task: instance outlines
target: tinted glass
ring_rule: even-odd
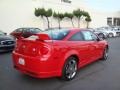
[[[89,31],[85,30],[87,31],[82,31],[83,37],[84,35],[84,40],[91,41],[97,40],[97,37],[93,32]]]
[[[82,33],[84,37],[85,40],[92,40],[92,37],[90,31],[82,31]]]
[[[37,28],[31,28],[30,31],[31,33],[36,34],[41,32],[43,31]]]
[[[65,29],[56,29],[52,30],[54,29],[50,29],[46,31],[43,31],[48,34],[53,40],[61,40],[67,36],[69,32],[69,30]]]
[[[30,33],[34,34],[42,32],[43,31],[37,28],[23,28],[23,33]]]
[[[73,41],[83,41],[84,39],[83,40],[83,35],[79,32],[75,34],[68,40]]]
[[[97,40],[99,38],[92,32],[91,31],[91,35],[93,39],[93,40]]]

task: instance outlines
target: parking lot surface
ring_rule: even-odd
[[[109,59],[106,61],[98,61],[86,66],[78,71],[78,73],[76,77],[71,81],[64,81],[60,79],[56,78],[44,79],[37,79],[20,73],[16,70],[13,67],[12,61],[11,52],[5,53],[0,53],[0,90],[120,90],[120,37],[116,37],[118,38],[114,38],[108,39],[108,41],[110,46],[109,53]]]

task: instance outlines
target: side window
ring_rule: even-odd
[[[29,29],[25,29],[24,28],[23,33],[29,33],[31,31]]]
[[[31,33],[35,34],[41,32],[39,29],[35,28],[31,28],[30,31]]]
[[[84,37],[85,40],[88,41],[96,41],[98,38],[93,32],[89,31],[85,30],[87,31],[82,31],[82,33]]]
[[[82,31],[83,37],[84,35],[84,40],[88,41],[92,41],[93,39],[93,38],[90,31]]]
[[[98,40],[98,38],[95,34],[91,32],[91,37],[92,35],[93,40],[96,40],[94,41]]]
[[[83,35],[79,32],[75,34],[68,40],[71,41],[83,41],[84,39],[83,40]]]

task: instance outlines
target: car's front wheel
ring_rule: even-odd
[[[68,58],[68,59],[65,64],[63,68],[62,75],[62,79],[69,81],[67,80],[71,80],[76,76],[77,70],[77,59],[75,57],[72,57]]]
[[[103,55],[102,60],[107,60],[108,58],[108,48],[105,48],[103,52]]]

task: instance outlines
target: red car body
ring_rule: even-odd
[[[98,41],[94,40],[90,40],[86,41],[84,40],[78,41],[70,40],[71,37],[76,34],[83,31],[89,31],[87,30],[72,29],[67,31],[69,31],[69,32],[65,37],[60,40],[53,40],[50,38],[46,38],[46,40],[39,40],[23,39],[19,39],[17,42],[17,44],[15,49],[13,52],[13,59],[14,67],[21,72],[25,74],[27,74],[34,77],[43,78],[53,77],[58,76],[56,77],[61,77],[62,75],[63,68],[67,59],[72,56],[76,57],[78,59],[77,64],[77,68],[80,68],[86,65],[99,59],[103,56],[104,49],[107,48],[108,48],[108,44],[105,40],[101,40],[99,39]],[[46,35],[42,34],[41,33],[41,37],[44,37]],[[53,33],[54,33],[54,31],[50,31]]]

